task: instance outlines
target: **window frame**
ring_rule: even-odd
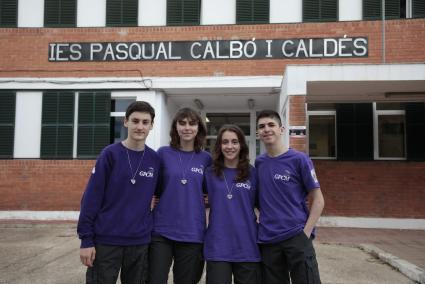
[[[321,157],[311,156],[312,159],[323,160],[337,160],[337,146],[338,148],[337,139],[337,121],[336,110],[326,110],[322,111],[318,110],[310,110],[312,111],[307,111],[307,145],[308,153],[310,153],[310,117],[313,116],[333,116],[334,118],[334,130],[335,156],[333,157]]]
[[[378,111],[376,101],[375,103],[374,101],[373,106],[374,117],[373,126],[374,135],[373,133],[374,140],[373,138],[374,146],[374,160],[405,160],[407,159],[407,155],[406,132],[406,124],[405,111],[404,109],[394,110],[379,110]],[[404,116],[404,138],[403,136],[404,144],[404,157],[380,157],[379,154],[379,123],[378,125],[379,116],[391,116],[400,115]]]
[[[136,27],[138,26],[138,22],[139,12],[138,14],[139,6],[139,1],[137,0],[106,0],[106,17],[105,26],[108,27]],[[111,23],[111,19],[109,19],[112,15],[107,13],[110,12],[109,5],[112,5],[111,1],[119,1],[121,6],[121,9],[119,13],[119,23],[115,22]],[[131,21],[127,22],[126,21],[128,14],[127,15],[129,8],[131,11],[133,7],[136,14],[135,19],[131,19]],[[136,6],[135,8],[130,5],[129,1],[133,1],[135,2]]]
[[[180,0],[180,5],[179,5],[178,0],[167,0],[166,5],[166,26],[199,26],[201,23],[202,0]],[[197,21],[195,22],[191,22],[188,20],[186,20],[185,13],[185,1],[197,1],[198,8],[197,11]],[[178,11],[176,12],[181,14],[179,20],[171,19],[174,15],[171,12],[172,5],[178,6],[180,6]]]
[[[2,16],[2,10],[4,9],[4,5],[6,5],[6,3],[2,2],[5,0],[0,0],[0,28],[15,28],[17,27],[18,19],[18,5],[19,0],[9,0],[11,3],[14,2],[14,15],[10,15],[11,18],[15,17],[13,18],[14,22],[13,24],[9,23],[5,23],[3,22],[4,20]]]
[[[53,23],[47,22],[47,12],[52,12],[50,11],[52,10],[48,10],[48,5],[51,4],[48,0],[44,0],[44,14],[43,27],[48,28],[73,28],[77,27],[77,22],[78,4],[78,0],[52,0],[55,1],[60,1],[58,5],[59,5],[59,7],[62,3],[62,1],[73,1],[74,9],[73,22],[71,23],[63,23],[61,17],[62,10],[60,6],[59,8],[57,11],[53,11],[52,13],[55,12],[60,20],[57,22]]]

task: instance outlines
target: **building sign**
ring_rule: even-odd
[[[303,38],[299,39],[231,40],[191,41],[132,42],[103,42],[81,43],[50,43],[48,55],[51,62],[77,61],[158,61],[199,60],[223,60],[260,59],[294,59],[329,58],[368,57],[368,37],[344,37],[342,38]]]

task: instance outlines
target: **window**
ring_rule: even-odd
[[[138,26],[138,0],[107,0],[106,17],[106,26]]]
[[[405,116],[404,105],[397,103],[375,103],[374,129],[375,133],[374,136],[375,150],[374,159],[403,159],[406,157],[405,150]]]
[[[321,22],[338,21],[338,0],[303,0],[303,22]]]
[[[199,25],[200,21],[201,1],[199,0],[167,0],[167,25],[171,26],[194,25]]]
[[[114,98],[111,102],[111,132],[110,143],[114,143],[125,140],[127,137],[127,128],[125,128],[123,124],[124,124],[125,112],[127,108],[132,102],[136,101],[136,99],[122,98]]]
[[[70,91],[47,91],[43,93],[42,112],[41,144],[40,157],[44,159],[71,159],[73,155],[74,116],[74,92]]]
[[[308,119],[309,127],[308,131],[309,143],[309,156],[316,158],[322,158],[335,159],[336,157],[335,133],[336,117],[336,113],[333,109],[333,111],[308,111]]]
[[[95,91],[79,92],[78,105],[78,127],[77,150],[77,158],[95,158],[100,153],[103,148],[109,144],[110,140],[110,120],[111,100],[111,96],[109,92]]]
[[[269,23],[269,10],[270,5],[269,0],[236,0],[236,24],[265,24]]]
[[[44,21],[44,27],[76,27],[76,0],[45,0]]]
[[[406,133],[407,155],[407,159],[410,160],[421,161],[425,161],[425,136],[423,135],[425,132],[425,103],[421,103],[407,103],[405,108],[406,114]]]
[[[406,18],[406,0],[385,0],[385,19],[391,19]],[[382,0],[363,0],[363,20],[378,20],[382,18]]]
[[[16,27],[17,25],[17,0],[0,0],[0,27]]]
[[[5,90],[1,90],[0,93],[0,158],[13,158],[14,140],[15,111],[16,99],[16,95],[14,91]]]
[[[425,18],[425,1],[423,0],[412,0],[412,17],[415,18]]]

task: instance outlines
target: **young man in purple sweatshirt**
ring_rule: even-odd
[[[128,138],[121,142],[106,146],[99,156],[93,169],[81,202],[81,208],[77,230],[81,242],[80,255],[81,262],[88,267],[86,275],[86,283],[116,283],[119,271],[121,283],[144,283],[147,278],[148,246],[151,240],[152,223],[151,202],[157,184],[159,165],[159,158],[156,152],[145,144],[146,139],[153,126],[155,114],[154,110],[150,104],[140,101],[135,101],[127,107],[124,124],[128,131]]]
[[[259,113],[257,117],[257,129],[259,137],[266,147],[266,153],[257,157],[255,164],[258,173],[260,218],[259,233],[259,239],[263,268],[263,283],[271,284],[280,283],[320,283],[320,279],[316,257],[312,242],[314,235],[314,227],[320,216],[324,206],[324,199],[311,161],[306,154],[291,149],[284,145],[282,138],[284,129],[279,114],[271,110],[266,110]],[[307,197],[309,201],[310,208],[308,208],[306,202]]]

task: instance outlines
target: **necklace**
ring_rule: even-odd
[[[127,155],[129,165],[130,169],[130,174],[131,178],[130,181],[133,185],[137,182],[136,181],[135,177],[137,173],[138,172],[143,159],[144,157],[145,151],[144,149],[140,159],[137,168],[133,175],[133,171],[129,154],[127,147],[125,147]]]
[[[227,197],[229,200],[233,198],[232,192],[234,185],[233,181],[232,184],[230,188],[230,190],[227,182],[226,176],[224,172],[224,171],[223,169],[223,174],[226,187],[227,191]]]
[[[179,159],[180,165],[182,169],[182,176],[180,180],[181,184],[186,185],[188,181],[188,179],[186,177],[186,172],[187,170],[190,166],[190,164],[194,156],[195,152],[194,150],[193,152],[190,159],[188,163],[188,167],[184,167],[183,163],[182,162],[181,153],[180,155],[180,150],[178,150]]]

